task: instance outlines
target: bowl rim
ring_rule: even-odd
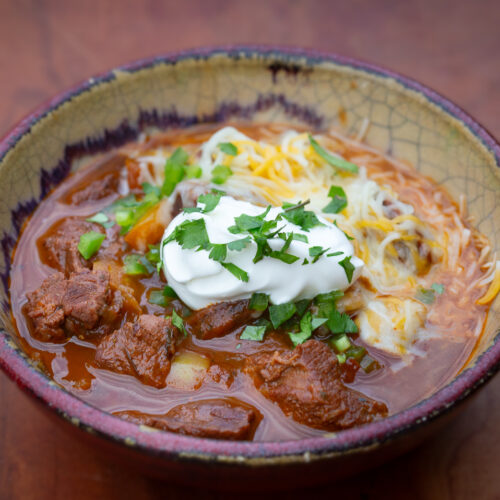
[[[361,452],[415,430],[449,412],[487,382],[500,368],[500,330],[496,335],[491,344],[479,357],[473,366],[463,371],[446,386],[419,403],[390,417],[359,427],[317,437],[276,442],[237,442],[184,436],[164,431],[153,430],[123,420],[92,406],[63,389],[37,369],[15,344],[6,330],[0,329],[0,368],[22,388],[72,424],[89,432],[151,454],[179,460],[216,461],[221,463],[251,466],[299,463],[346,453]],[[396,81],[405,87],[416,92],[461,122],[491,153],[500,168],[500,147],[491,134],[466,112],[443,96],[426,86],[398,73],[370,63],[324,51],[283,46],[249,45],[227,45],[177,51],[134,61],[102,73],[58,94],[21,119],[0,141],[0,162],[33,125],[59,106],[95,86],[114,79],[117,70],[132,73],[163,63],[174,64],[185,59],[209,59],[219,55],[233,59],[256,56],[292,65],[331,63]]]

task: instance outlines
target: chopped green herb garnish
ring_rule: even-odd
[[[331,253],[325,255],[328,257],[339,256],[343,254],[343,252],[339,251],[335,252]]]
[[[229,250],[236,251],[240,251],[242,250],[250,243],[251,239],[248,235],[247,237],[237,240],[228,243],[227,246]]]
[[[269,302],[269,298],[267,294],[263,293],[253,293],[250,300],[249,304],[249,308],[253,310],[262,311],[266,310],[268,306]]]
[[[315,263],[325,252],[329,250],[329,248],[324,248],[320,246],[314,246],[309,248],[309,255],[313,258],[312,263]]]
[[[248,325],[244,330],[240,336],[240,340],[245,340],[262,341],[264,337],[266,330],[266,325]]]
[[[354,265],[351,262],[351,256],[346,256],[343,260],[339,261],[339,265],[343,267],[345,271],[348,282],[351,283],[353,274],[355,269]]]
[[[289,319],[295,314],[296,310],[295,304],[291,303],[283,303],[285,304],[273,305],[269,307],[269,313],[270,319],[275,329]]]
[[[209,254],[209,258],[218,262],[222,262],[226,259],[227,251],[227,245],[225,244],[211,244],[211,249]]]
[[[130,275],[145,275],[151,272],[146,265],[147,261],[143,256],[135,254],[130,254],[125,256],[123,260],[124,266],[124,270],[125,274]]]
[[[309,134],[309,138],[311,145],[316,153],[324,160],[332,166],[345,171],[352,173],[357,173],[359,169],[357,165],[346,160],[335,156],[326,151],[323,147],[321,147],[317,141]]]
[[[310,338],[312,334],[312,315],[309,310],[301,319],[299,324],[300,328],[300,332],[289,332],[288,334],[294,346],[301,344]]]
[[[218,165],[213,168],[212,173],[212,177],[211,181],[216,184],[224,184],[227,180],[233,173],[231,169],[227,166],[222,165]]]
[[[166,285],[163,290],[163,294],[167,297],[172,298],[176,298],[178,297],[174,289],[168,285]]]
[[[112,227],[114,224],[105,213],[101,212],[98,213],[91,217],[86,219],[87,222],[90,222],[97,223],[106,228]]]
[[[186,220],[176,227],[168,237],[164,241],[164,245],[174,240],[185,249],[200,248],[208,248],[210,243],[206,229],[205,221],[202,219],[196,219],[192,220]]]
[[[184,336],[187,336],[187,331],[184,324],[183,319],[179,316],[175,310],[173,310],[172,313],[171,320],[173,325],[183,332]]]
[[[307,236],[300,233],[293,233],[295,232],[288,233],[282,232],[278,234],[279,235],[277,236],[286,241],[290,236],[291,234],[292,240],[301,242],[308,243],[308,239]]]
[[[343,188],[339,186],[331,186],[328,195],[332,199],[326,207],[324,207],[322,211],[325,213],[329,213],[336,214],[342,211],[347,205],[347,199],[346,194]]]
[[[208,213],[214,210],[218,204],[221,198],[225,193],[221,191],[213,190],[212,192],[207,194],[203,194],[199,196],[197,202],[204,204],[203,213]]]
[[[151,185],[150,183],[142,183],[142,188],[145,194],[148,194],[152,193],[153,194],[159,198],[161,197],[161,190],[159,187]]]
[[[444,292],[444,285],[437,283],[433,283],[431,287],[437,294],[443,294]]]
[[[219,143],[218,146],[221,151],[228,155],[232,156],[236,156],[238,153],[238,149],[233,143],[227,142],[225,143]]]
[[[291,205],[286,203],[282,206],[284,210],[280,217],[284,218],[293,224],[301,228],[303,231],[308,232],[312,228],[319,225],[323,225],[316,216],[314,212],[305,210],[304,205],[309,202],[307,202],[296,204],[298,205]]]
[[[80,237],[79,243],[77,248],[82,256],[87,260],[97,253],[101,246],[106,236],[103,234],[95,231],[91,231],[83,234]]]
[[[244,270],[232,263],[229,263],[221,262],[221,264],[224,268],[230,272],[238,279],[244,282],[248,282],[249,278],[247,273]]]
[[[167,299],[162,290],[154,290],[150,292],[149,299],[148,299],[150,303],[164,307],[167,305]]]
[[[342,313],[337,310],[332,310],[328,318],[327,325],[332,333],[336,334],[341,333],[358,333],[358,328],[355,322],[346,313]]]

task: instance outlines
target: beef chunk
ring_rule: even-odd
[[[117,413],[121,417],[133,422],[164,430],[193,436],[220,439],[237,440],[251,439],[260,418],[256,410],[236,400],[222,399],[209,399],[186,403],[175,407],[164,415],[151,415],[133,411]]]
[[[111,327],[109,323],[113,311],[117,312],[120,308],[120,299],[119,294],[115,297],[109,286],[109,274],[102,271],[90,271],[86,269],[78,273],[72,273],[67,280],[62,273],[56,273],[47,278],[37,290],[27,294],[28,301],[25,307],[25,312],[32,324],[32,332],[35,337],[45,341],[61,340],[70,335],[84,336],[97,333],[106,333]]]
[[[387,408],[385,404],[371,399],[347,387],[342,383],[339,365],[332,351],[325,343],[315,340],[310,340],[291,351],[276,351],[272,353],[261,353],[251,356],[247,361],[245,369],[264,396],[277,403],[285,414],[299,422],[312,427],[334,431],[368,423],[377,418],[387,416]]]
[[[85,202],[100,200],[118,192],[119,176],[115,174],[108,174],[91,182],[85,187],[70,194],[68,202],[74,205],[79,205]]]
[[[231,302],[223,302],[215,304],[194,312],[190,317],[186,319],[186,324],[189,326],[191,333],[204,340],[220,337],[230,333],[254,318],[258,317],[262,313],[249,309],[249,300],[242,300]]]
[[[180,335],[179,330],[173,326],[169,319],[153,315],[141,315],[135,323],[127,322],[119,329],[106,336],[97,347],[95,362],[95,366],[124,374],[133,375],[145,384],[160,388],[165,387],[167,376],[170,370],[170,361],[176,349],[175,344]]]
[[[67,275],[72,272],[78,272],[90,267],[90,262],[85,260],[81,255],[78,249],[78,245],[82,234],[92,231],[104,233],[104,229],[102,226],[79,219],[68,218],[57,224],[55,230],[51,228],[48,236],[42,237],[39,241],[39,248],[42,262],[58,270],[63,272]]]

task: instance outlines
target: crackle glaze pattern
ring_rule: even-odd
[[[466,196],[470,213],[475,217],[478,229],[489,237],[495,250],[500,254],[500,175],[498,146],[479,126],[449,102],[403,77],[359,63],[314,53],[249,49],[233,49],[187,53],[135,64],[86,82],[78,88],[58,98],[20,124],[0,145],[0,238],[1,242],[0,265],[1,286],[0,291],[4,312],[8,313],[8,285],[10,260],[20,228],[40,200],[72,170],[99,153],[134,139],[140,132],[228,120],[260,122],[283,122],[302,124],[318,130],[333,127],[349,136],[356,136],[366,118],[371,122],[364,139],[366,143],[397,158],[411,163],[424,174],[445,185],[456,199],[462,192]],[[500,322],[500,299],[496,299],[490,314],[478,354],[492,343]],[[12,330],[7,314],[3,314],[6,330]],[[122,423],[124,429],[131,428],[131,424]]]

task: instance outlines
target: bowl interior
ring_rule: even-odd
[[[414,165],[418,170],[446,187],[457,201],[462,193],[466,196],[469,212],[475,219],[477,228],[489,237],[493,250],[500,254],[500,174],[498,148],[487,134],[457,108],[437,95],[399,76],[338,58],[298,52],[235,49],[231,51],[218,51],[191,53],[139,63],[86,82],[78,88],[57,98],[41,111],[22,122],[4,142],[0,162],[0,184],[2,188],[0,218],[1,248],[0,263],[2,315],[7,332],[15,338],[9,314],[8,284],[11,257],[20,228],[41,199],[70,172],[104,151],[134,139],[140,132],[188,126],[200,123],[225,121],[278,122],[306,125],[312,129],[334,128],[350,136],[363,136],[365,142],[377,149]],[[468,363],[471,367],[493,341],[500,323],[500,296],[492,306],[480,345]]]

